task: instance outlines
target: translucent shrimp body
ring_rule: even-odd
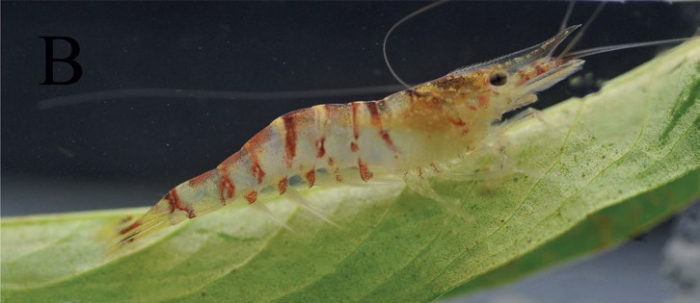
[[[572,57],[551,57],[552,52],[577,26],[572,26],[546,41],[518,52],[484,63],[460,69],[440,78],[391,95],[377,101],[320,105],[291,112],[278,118],[248,141],[242,148],[215,168],[174,188],[143,216],[121,231],[122,239],[119,245],[125,245],[163,228],[209,213],[237,200],[253,205],[263,195],[284,195],[293,191],[292,186],[314,187],[320,179],[344,182],[352,179],[363,182],[386,176],[401,176],[412,170],[423,168],[458,156],[472,150],[488,137],[494,121],[499,120],[504,113],[537,101],[535,93],[545,89],[578,70],[585,61]]]

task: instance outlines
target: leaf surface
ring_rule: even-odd
[[[700,39],[695,39],[608,83],[602,91],[584,98],[565,101],[545,111],[546,124],[530,118],[505,131],[506,155],[517,164],[517,171],[499,179],[463,182],[436,180],[433,184],[439,194],[460,198],[465,217],[400,185],[328,188],[311,191],[306,196],[342,228],[333,227],[306,211],[280,199],[269,202],[268,207],[296,231],[288,231],[251,208],[230,207],[150,237],[122,254],[105,257],[110,231],[123,217],[140,215],[144,209],[76,213],[3,219],[1,225],[2,302],[114,302],[203,301],[284,302],[344,301],[380,302],[429,301],[445,295],[456,295],[505,282],[568,259],[614,245],[668,217],[700,195]]]

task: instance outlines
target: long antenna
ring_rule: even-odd
[[[42,110],[86,103],[93,103],[110,100],[141,98],[152,98],[172,100],[180,98],[187,99],[248,100],[285,100],[299,98],[317,98],[364,94],[389,93],[402,89],[400,85],[394,84],[392,85],[358,87],[350,88],[319,89],[315,90],[259,92],[227,91],[195,90],[165,88],[143,88],[121,89],[83,93],[56,97],[41,100],[36,105],[37,109]]]
[[[567,10],[561,24],[558,32],[560,32],[564,31],[567,27],[568,22],[573,11],[575,5],[575,1],[571,1],[567,7]]]
[[[561,23],[559,29],[557,33],[561,33],[562,32],[568,27],[567,25],[572,14],[575,4],[575,0],[574,1],[570,1],[567,7],[567,10]],[[556,46],[549,51],[549,52],[547,56],[549,58],[551,57],[553,53],[556,49]]]
[[[565,56],[578,42],[586,31],[587,29],[601,12],[605,6],[606,2],[600,2],[596,9],[589,19],[586,22],[577,34],[572,39],[566,47],[559,56],[560,57]]]
[[[687,41],[694,38],[680,38],[654,41],[613,45],[606,46],[587,49],[582,50],[569,53],[560,57],[565,60],[571,58],[580,58],[603,53],[619,50],[633,48],[643,47],[664,45],[680,43]]]
[[[394,70],[391,65],[388,59],[387,52],[386,48],[388,39],[392,32],[400,25],[406,21],[424,12],[442,4],[448,1],[446,0],[442,0],[433,3],[421,8],[406,16],[392,26],[387,32],[384,38],[383,45],[383,54],[386,65],[393,76],[396,80],[406,88],[410,88],[411,86],[401,79]]]

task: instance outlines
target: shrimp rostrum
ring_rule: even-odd
[[[327,179],[333,182],[366,182],[391,176],[405,176],[411,172],[453,159],[471,151],[489,136],[489,131],[504,113],[531,104],[537,100],[536,93],[547,88],[579,70],[584,62],[575,53],[552,56],[554,49],[579,26],[571,26],[540,44],[488,62],[456,70],[442,77],[390,95],[381,100],[319,105],[288,113],[276,119],[268,126],[254,136],[237,152],[213,169],[172,189],[144,215],[120,231],[122,238],[118,246],[125,245],[166,227],[212,212],[234,202],[253,204],[264,195],[280,195],[299,199],[294,187],[312,187]]]

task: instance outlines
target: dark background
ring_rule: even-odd
[[[320,98],[285,98],[276,100],[214,99],[204,95],[187,98],[154,95],[150,90],[125,96],[130,89],[149,88],[212,91],[271,92],[390,85],[398,84],[386,70],[381,52],[382,38],[390,26],[426,2],[264,2],[210,2],[206,3],[176,2],[2,2],[2,161],[3,185],[17,176],[61,180],[129,180],[164,184],[162,191],[214,167],[275,118],[286,112],[316,104],[378,99],[391,92]],[[448,3],[414,18],[397,29],[388,44],[389,56],[399,75],[412,84],[434,79],[456,68],[500,56],[540,42],[556,32],[567,5],[563,2]],[[697,26],[697,4],[637,3],[609,4],[584,37],[578,48],[691,36]],[[62,86],[39,85],[44,79],[44,41],[38,36],[68,36],[80,42],[81,51],[77,60],[85,71],[78,84]],[[646,48],[590,57],[582,74],[590,72],[600,79],[610,78],[652,57],[658,49]],[[74,94],[113,91],[99,98],[88,98],[87,103],[42,109],[38,107],[39,101],[60,97],[75,101]],[[539,108],[581,92],[562,84],[542,96]],[[582,23],[590,16],[597,3],[579,3],[571,23]],[[58,80],[67,79],[73,71],[62,63],[55,63]],[[56,54],[67,54],[65,43],[57,42]],[[108,207],[95,202],[89,209]],[[151,201],[139,201],[133,205],[148,205]],[[4,200],[4,205],[20,202]]]
[[[423,2],[78,2],[2,2],[1,193],[3,216],[133,206],[150,206],[172,187],[213,167],[240,148],[245,141],[279,115],[315,104],[379,99],[393,91],[387,90],[320,98],[309,97],[314,90],[397,85],[384,65],[381,48],[384,35],[394,23],[427,3]],[[411,84],[426,81],[463,66],[491,59],[539,43],[556,33],[567,6],[565,2],[451,2],[423,14],[398,27],[388,44],[389,57],[399,75]],[[674,294],[658,273],[662,247],[669,230],[657,228],[647,240],[627,244],[615,253],[558,269],[512,285],[493,298],[488,292],[472,297],[472,301],[505,302],[559,302],[566,301],[657,302]],[[692,36],[700,23],[700,5],[696,3],[669,3],[630,2],[609,4],[576,48]],[[81,50],[78,60],[85,72],[78,83],[65,86],[44,86],[44,43],[39,36],[67,36],[78,40]],[[593,80],[609,79],[653,57],[660,48],[644,48],[590,57],[580,75],[590,74]],[[595,90],[595,86],[574,87],[565,82],[541,94],[539,109],[569,97]],[[236,92],[279,92],[310,91],[305,98],[241,98]],[[571,24],[584,23],[598,3],[578,3]],[[69,78],[72,70],[59,63],[54,67],[59,80]],[[65,54],[69,50],[59,43],[55,52]]]

